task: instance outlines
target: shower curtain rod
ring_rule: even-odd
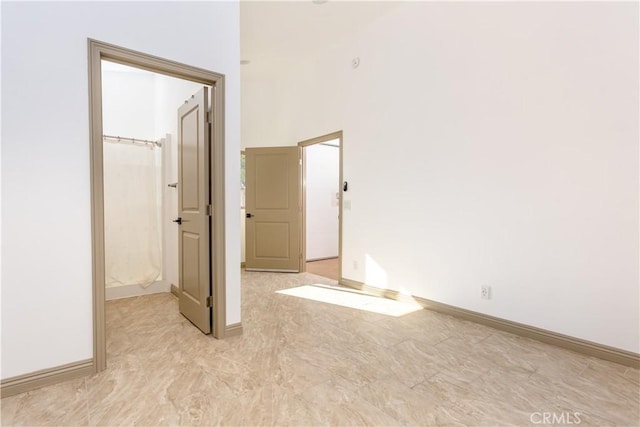
[[[116,136],[107,135],[103,135],[103,139],[109,139],[114,140],[117,142],[127,141],[132,143],[136,143],[149,144],[154,145],[160,148],[162,144],[158,141],[147,140],[141,139],[132,138]]]

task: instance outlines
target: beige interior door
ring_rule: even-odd
[[[208,97],[208,88],[204,87],[178,109],[178,219],[179,237],[178,241],[179,253],[179,310],[184,316],[205,333],[211,333],[211,320],[210,221],[210,192],[209,173],[210,129],[207,121]]]
[[[245,155],[246,236],[246,270],[265,271],[299,272],[301,255],[300,228],[301,203],[300,192],[300,152],[298,147],[270,147],[268,148],[246,148]]]

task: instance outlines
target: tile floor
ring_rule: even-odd
[[[243,273],[243,335],[222,341],[203,335],[178,314],[177,300],[168,293],[108,302],[108,370],[97,375],[2,399],[1,425],[151,425],[379,425],[469,425],[473,426],[530,425],[556,424],[635,426],[639,425],[640,383],[638,370],[595,359],[433,312],[422,310],[398,318],[280,294],[275,291],[305,284],[329,284],[333,281],[310,274]]]

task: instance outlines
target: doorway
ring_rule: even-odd
[[[301,148],[302,162],[303,191],[302,200],[302,270],[338,281],[341,277],[342,220],[342,131],[303,141],[297,145]]]
[[[202,88],[200,84],[104,60],[102,64],[103,151],[106,300],[169,292],[174,284],[178,284],[178,226],[173,221],[177,216],[178,168],[177,108]]]
[[[242,157],[245,182],[243,188],[245,204],[241,208],[245,226],[242,232],[244,236],[243,265],[246,271],[305,272],[307,268],[307,260],[319,263],[311,266],[312,270],[317,264],[323,264],[321,274],[328,274],[335,280],[341,280],[342,238],[342,163],[343,138],[342,130],[298,143],[298,146],[246,148]],[[321,190],[321,194],[312,201],[329,208],[329,213],[319,214],[333,216],[334,231],[328,233],[333,240],[328,246],[334,248],[327,251],[307,250],[307,239],[313,244],[318,243],[318,237],[307,231],[307,200],[304,182],[307,146],[314,152],[314,145],[332,152],[334,174],[330,175],[328,187]],[[337,218],[337,232],[334,226]],[[337,254],[335,249],[337,233]]]
[[[96,372],[106,369],[105,277],[105,191],[103,107],[102,64],[104,60],[212,87],[194,101],[194,106],[185,111],[178,123],[200,123],[205,131],[179,128],[178,134],[183,136],[188,134],[197,147],[201,147],[205,132],[210,141],[210,151],[207,147],[197,156],[184,156],[181,161],[206,158],[206,165],[199,168],[200,173],[195,177],[181,177],[184,182],[197,180],[197,193],[184,188],[183,194],[187,194],[189,205],[183,209],[193,215],[196,209],[202,216],[211,217],[207,222],[206,234],[195,240],[210,242],[204,258],[198,253],[201,258],[200,267],[206,262],[208,274],[201,287],[209,294],[201,298],[200,311],[208,311],[214,337],[224,338],[226,319],[225,311],[224,196],[224,76],[216,73],[112,45],[89,39],[89,78],[91,149],[92,229],[94,354],[93,359]],[[192,154],[194,147],[190,146],[184,152]],[[199,248],[188,244],[191,252]],[[209,109],[208,114],[203,105]],[[194,209],[196,201],[199,205]]]
[[[207,299],[210,295],[209,230],[210,225],[208,161],[204,162],[210,144],[208,118],[211,87],[103,60],[102,69],[103,129],[105,133],[103,151],[106,293],[107,300],[174,291],[179,301],[179,312],[205,333],[211,333],[211,322]]]

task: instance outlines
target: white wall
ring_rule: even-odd
[[[250,119],[246,124],[243,118],[241,148],[249,147],[293,145],[291,141],[285,137],[291,126],[288,109],[290,104],[287,100],[285,79],[282,72],[272,71],[266,71],[261,67],[257,72],[254,64],[242,65],[241,117]]]
[[[96,39],[226,74],[226,211],[227,325],[240,321],[238,190],[239,114],[239,15],[237,2],[41,2],[17,2],[2,4],[2,222],[2,379],[92,357],[91,241],[87,51],[87,36]],[[167,31],[167,28],[189,28],[189,31]]]
[[[304,148],[305,163],[306,215],[306,261],[335,257],[339,255],[338,241],[339,233],[339,201],[336,197],[340,190],[339,181],[339,147],[321,144],[315,144]],[[339,140],[327,142],[327,144],[338,144]]]
[[[262,145],[261,133],[286,145],[343,128],[344,175],[351,187],[344,197],[353,207],[344,212],[343,276],[356,280],[639,353],[638,104],[638,4],[629,3],[482,3],[404,3],[331,53],[289,69],[287,91],[282,96],[251,108],[262,117],[243,116],[243,146]],[[278,117],[281,102],[289,125],[267,129],[271,117]],[[480,285],[493,286],[492,300],[479,299]],[[252,73],[243,71],[243,88],[255,88]],[[243,103],[253,99],[251,91],[243,90]],[[352,69],[351,58],[360,57],[360,68]]]
[[[103,70],[103,78],[102,82],[103,92],[103,132],[107,135],[138,138],[151,140],[155,139],[155,79],[153,74],[145,72],[141,73],[121,71]]]

